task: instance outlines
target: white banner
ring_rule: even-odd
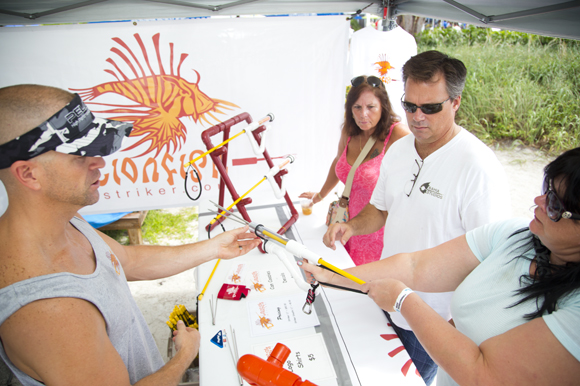
[[[344,16],[310,16],[303,17],[239,18],[124,22],[0,29],[0,87],[26,83],[49,85],[79,93],[96,115],[134,122],[133,133],[125,141],[122,150],[106,158],[107,165],[102,171],[99,203],[83,210],[84,214],[116,212],[193,205],[184,192],[185,164],[207,150],[200,137],[203,131],[246,111],[255,122],[272,112],[275,118],[265,136],[266,149],[276,165],[289,153],[297,157],[285,178],[288,192],[294,200],[301,191],[320,189],[336,152],[344,111],[349,26]],[[238,195],[242,195],[260,181],[269,170],[262,154],[255,154],[247,136],[243,134],[228,143],[228,172]],[[217,200],[219,175],[208,155],[195,163],[201,177],[202,200]],[[265,181],[249,194],[255,204],[278,202],[269,183]],[[191,173],[187,187],[191,196],[197,196],[200,186]],[[248,124],[242,122],[231,127],[230,137],[242,131]],[[223,142],[220,134],[211,138],[214,146]],[[232,202],[230,191],[225,191],[225,206]]]

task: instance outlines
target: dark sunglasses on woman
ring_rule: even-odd
[[[554,222],[558,222],[561,218],[572,219],[580,219],[580,215],[565,210],[563,205],[561,201],[556,194],[557,193],[553,190],[552,181],[550,181],[549,186],[546,192],[546,211],[549,218]]]
[[[363,76],[359,76],[352,79],[351,78],[351,83],[353,87],[357,87],[366,81],[366,83],[372,86],[373,87],[378,87],[382,84],[382,80],[379,78],[375,76],[369,76],[367,77]]]
[[[428,115],[435,114],[443,110],[443,104],[451,99],[451,97],[440,103],[430,104],[425,104],[420,106],[403,100],[404,94],[401,100],[402,108],[407,112],[411,113],[415,113],[418,107],[424,114]]]

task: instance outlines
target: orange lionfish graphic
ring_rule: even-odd
[[[270,329],[274,326],[270,319],[265,317],[266,316],[260,316],[258,313],[259,319],[259,321],[262,327],[264,327],[268,329]]]
[[[402,366],[401,371],[404,376],[407,376],[408,371],[412,363],[412,359],[410,359]],[[402,351],[406,350],[405,349],[403,345],[401,345],[387,354],[391,357],[393,357],[398,354]],[[399,337],[395,334],[381,334],[380,336],[384,339],[388,341],[394,339],[399,339]],[[416,375],[420,377],[421,376],[418,370],[416,368],[415,371]],[[389,325],[390,327],[390,322]]]
[[[169,43],[170,51],[170,74],[166,73],[161,58],[158,33],[152,37],[158,65],[158,75],[152,68],[146,48],[139,34],[133,34],[142,52],[144,63],[140,62],[131,48],[120,38],[111,38],[125,51],[113,46],[110,51],[117,55],[131,70],[132,76],[125,75],[113,59],[109,58],[105,61],[113,65],[116,71],[104,70],[118,80],[83,89],[69,89],[77,93],[88,103],[114,108],[94,112],[100,113],[121,114],[109,119],[132,122],[134,126],[130,137],[141,137],[137,142],[124,150],[131,150],[149,141],[149,148],[139,156],[155,151],[156,157],[164,147],[169,152],[171,143],[175,151],[180,148],[186,137],[186,129],[179,118],[190,117],[196,123],[203,121],[213,125],[208,119],[209,116],[218,122],[220,121],[213,113],[225,114],[222,110],[234,110],[226,106],[240,108],[231,102],[211,98],[199,89],[200,75],[196,70],[197,82],[191,83],[181,77],[180,69],[188,54],[182,52],[176,73],[174,73],[173,43]],[[132,105],[114,105],[102,103],[89,102],[106,92],[123,96],[135,103]],[[148,69],[148,75],[144,68],[144,64]]]
[[[232,277],[231,280],[235,283],[239,283],[241,281],[241,277],[238,274],[234,273],[233,275],[232,273]]]
[[[378,66],[377,70],[379,73],[382,81],[387,84],[395,80],[388,76],[387,77],[387,72],[392,69],[394,69],[394,68],[390,63],[390,62],[386,60],[386,54],[382,54],[384,55],[379,55],[379,59],[380,59],[378,62],[372,63]]]
[[[120,264],[118,260],[114,254],[108,251],[106,253],[107,256],[110,260],[114,268],[117,275],[120,275]]]
[[[254,289],[260,292],[262,292],[266,291],[266,288],[261,284],[256,282],[252,282],[254,286]]]

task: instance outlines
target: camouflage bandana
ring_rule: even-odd
[[[9,167],[17,160],[27,160],[52,150],[66,154],[86,156],[106,156],[115,152],[120,149],[124,137],[129,135],[132,129],[132,124],[95,117],[76,93],[71,102],[61,110],[37,127],[15,139],[0,146],[0,169]]]

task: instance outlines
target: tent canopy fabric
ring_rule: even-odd
[[[543,35],[580,40],[580,0],[388,0],[383,1],[377,0],[360,1],[346,0],[300,0],[296,1],[274,0],[95,0],[0,0],[0,25],[26,25],[60,23],[96,22],[104,21],[242,15],[277,15],[343,13],[352,14],[359,10],[382,17],[385,13],[392,17],[407,14],[472,24],[480,26],[527,32]]]
[[[536,0],[424,0],[419,1],[396,1],[401,3],[397,8],[397,12],[401,13],[472,24],[482,27],[491,27],[537,34],[579,40],[580,36],[580,1]]]

